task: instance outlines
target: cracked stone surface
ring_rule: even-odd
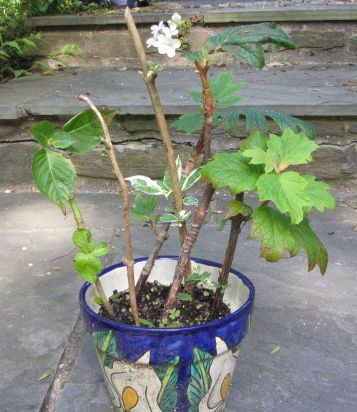
[[[246,230],[240,241],[241,246],[234,261],[234,266],[251,278],[257,289],[256,305],[251,332],[242,347],[226,411],[235,412],[239,409],[251,412],[304,412],[350,412],[356,405],[357,363],[354,355],[357,349],[357,302],[355,296],[357,277],[357,214],[357,199],[355,193],[339,193],[343,201],[335,211],[313,216],[313,226],[329,250],[331,263],[323,279],[317,271],[306,273],[306,258],[302,253],[292,260],[284,259],[278,264],[270,264],[257,258],[259,246],[257,241],[246,241]],[[1,235],[0,264],[3,312],[0,322],[0,394],[2,411],[39,411],[78,316],[77,293],[81,280],[72,276],[71,262],[73,251],[70,241],[72,226],[71,216],[62,217],[59,210],[35,193],[0,193],[1,212],[0,231]],[[66,378],[63,391],[56,400],[56,412],[111,411],[110,401],[99,370],[93,349],[87,337],[79,340],[78,354],[73,367]],[[97,239],[113,239],[113,230],[119,226],[117,195],[109,193],[89,193],[78,196],[85,216]],[[211,224],[203,229],[200,244],[194,249],[194,255],[218,261],[222,260],[222,246],[228,231],[211,234],[214,228]],[[150,249],[151,234],[138,223],[135,227],[135,256],[146,255]],[[162,253],[175,253],[178,240],[173,232]],[[109,260],[120,260],[122,243],[119,237]],[[223,208],[223,195],[219,195],[212,206],[216,211]],[[50,368],[52,375],[42,380],[37,379]],[[270,354],[276,344],[282,349],[274,355]]]

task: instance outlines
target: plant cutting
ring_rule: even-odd
[[[79,96],[89,107],[57,130],[51,122],[44,120],[34,126],[33,133],[41,148],[34,156],[32,166],[34,179],[40,191],[59,206],[64,214],[70,209],[77,225],[72,241],[78,249],[74,261],[76,272],[87,281],[80,291],[80,304],[86,326],[94,341],[100,363],[116,411],[199,412],[206,411],[223,412],[241,341],[249,327],[255,290],[250,280],[231,266],[242,227],[250,224],[249,237],[261,240],[260,256],[271,262],[277,261],[287,254],[293,257],[301,250],[306,251],[309,271],[318,266],[322,274],[326,271],[328,258],[327,251],[310,226],[309,217],[313,209],[323,213],[325,208],[335,208],[335,202],[328,184],[316,180],[314,176],[300,173],[296,167],[310,162],[317,146],[313,139],[315,132],[311,126],[298,119],[271,111],[242,108],[236,105],[241,98],[238,93],[244,85],[236,82],[233,74],[225,71],[209,78],[208,74],[222,52],[230,54],[247,64],[260,68],[264,66],[264,46],[268,44],[293,49],[297,47],[290,37],[275,25],[268,23],[237,27],[209,37],[201,48],[193,49],[189,40],[190,20],[184,21],[177,13],[168,21],[154,25],[146,46],[157,48],[159,53],[171,57],[180,52],[191,62],[201,82],[201,90],[191,92],[192,99],[197,102],[197,111],[181,116],[172,126],[179,130],[197,135],[197,141],[186,164],[174,152],[167,123],[156,85],[161,67],[149,61],[129,9],[125,16],[162,139],[167,167],[161,181],[140,175],[126,177],[111,141],[109,125],[116,111],[99,110],[87,96]],[[125,255],[121,263],[103,269],[100,259],[110,251],[106,242],[95,242],[85,222],[74,193],[76,172],[70,158],[71,153],[84,153],[100,147],[109,157],[123,199]],[[220,229],[229,224],[228,240],[220,263],[212,262],[203,257],[192,257],[191,252],[203,225],[216,189],[227,189],[231,195],[224,218],[219,222]],[[216,128],[222,127],[232,135],[240,122],[244,122],[249,135],[236,152],[211,153],[211,144]],[[148,257],[133,258],[131,219],[145,222],[154,235],[153,248]],[[179,230],[178,256],[160,256],[160,251],[172,230]],[[255,194],[258,204],[246,202],[245,193]],[[128,182],[136,194],[131,205]],[[159,197],[165,202],[165,210],[159,207]]]

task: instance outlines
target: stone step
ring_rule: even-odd
[[[288,63],[296,65],[336,63],[343,64],[357,63],[357,4],[315,5],[284,6],[255,5],[249,2],[247,6],[233,7],[209,7],[176,9],[167,5],[160,5],[152,12],[134,12],[134,17],[139,27],[139,31],[144,42],[150,35],[150,26],[160,20],[168,20],[174,11],[180,12],[183,17],[196,16],[198,23],[192,29],[191,35],[194,46],[200,46],[207,37],[223,29],[243,24],[270,21],[278,22],[281,27],[287,31],[300,46],[299,51],[284,51],[278,54],[273,53],[267,54],[268,63]],[[33,17],[27,21],[27,25],[40,30],[43,34],[43,41],[36,52],[43,56],[48,56],[50,52],[60,50],[67,42],[79,45],[82,51],[80,58],[69,63],[74,67],[94,67],[137,68],[137,59],[127,32],[122,12],[122,14]],[[168,67],[187,67],[187,61],[181,57],[168,59],[158,55],[149,49],[152,60]],[[229,65],[238,65],[238,61],[233,61],[222,55],[222,62]]]
[[[156,178],[162,176],[164,165],[162,161],[163,148],[143,81],[137,71],[107,70],[66,71],[51,77],[35,76],[12,81],[0,86],[0,184],[12,184],[31,181],[30,159],[37,147],[32,137],[31,128],[38,119],[48,118],[60,125],[68,117],[77,113],[84,108],[84,104],[75,97],[82,93],[88,94],[99,107],[119,108],[119,113],[112,125],[112,136],[126,175],[145,174]],[[357,96],[355,87],[357,76],[353,66],[318,69],[309,67],[302,69],[271,69],[260,71],[235,71],[236,78],[247,85],[241,92],[244,98],[238,105],[242,107],[264,108],[296,116],[311,121],[318,131],[318,142],[323,144],[315,155],[315,160],[310,169],[321,178],[332,180],[357,178]],[[164,70],[157,81],[163,104],[170,123],[179,115],[196,109],[196,105],[189,96],[189,91],[199,88],[197,74],[187,70]],[[89,178],[113,178],[110,165],[105,157],[98,151],[89,155],[73,156],[79,175]],[[243,120],[234,137],[227,135],[221,128],[216,131],[213,146],[214,151],[239,148],[241,140],[247,135]],[[172,130],[172,136],[175,148],[184,159],[188,156],[197,137]]]

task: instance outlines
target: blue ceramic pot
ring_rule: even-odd
[[[223,412],[241,342],[249,328],[254,298],[254,287],[250,280],[232,268],[229,280],[230,287],[226,289],[225,302],[230,305],[232,313],[225,318],[203,325],[179,328],[142,328],[115,323],[98,315],[99,306],[94,303],[96,292],[95,288],[87,282],[80,290],[80,304],[86,327],[93,339],[104,376],[116,411],[151,412]],[[122,263],[105,269],[101,276],[102,285],[108,297],[114,289],[127,290],[126,268]],[[149,280],[157,280],[164,284],[170,284],[178,257],[165,256],[158,258]],[[192,264],[212,273],[212,279],[218,279],[220,264],[200,259],[192,259]],[[135,274],[137,278],[147,258],[142,258],[135,261]]]

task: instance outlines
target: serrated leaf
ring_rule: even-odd
[[[90,252],[93,248],[92,239],[92,235],[89,229],[78,229],[73,233],[72,240],[75,246],[82,250],[84,249],[86,252]]]
[[[250,206],[241,201],[237,200],[231,202],[227,204],[228,212],[224,218],[226,220],[234,216],[241,215],[245,217],[249,216],[252,214],[253,210]]]
[[[75,143],[74,143],[66,149],[75,153],[86,153],[99,145],[103,132],[100,123],[95,114],[91,109],[86,109],[68,121],[63,127],[63,131],[69,133]],[[106,121],[110,121],[117,111],[114,111],[105,109],[100,111]]]
[[[320,212],[324,212],[325,208],[336,209],[336,201],[334,197],[331,193],[331,186],[324,182],[316,181],[314,176],[310,175],[304,175],[304,177],[307,182],[307,186],[305,190],[309,197],[311,201],[311,205],[316,208]]]
[[[227,131],[232,133],[237,127],[239,122],[242,117],[246,119],[246,129],[249,131],[253,131],[258,130],[265,133],[271,129],[271,125],[268,121],[269,118],[278,126],[281,131],[289,128],[295,132],[303,131],[308,137],[312,138],[316,136],[316,130],[308,123],[291,116],[263,109],[242,108],[238,108],[233,111],[221,114],[221,116],[224,126]]]
[[[137,175],[126,178],[125,180],[127,180],[130,182],[134,189],[140,192],[151,195],[164,195],[167,193],[166,192],[163,187],[159,185],[157,181],[155,181],[148,177],[140,175]]]
[[[304,207],[308,206],[312,203],[306,192],[307,182],[302,176],[295,172],[290,171],[278,174],[271,172],[272,173],[262,175],[257,182],[258,192],[260,201],[264,201],[268,200],[273,202],[282,213],[289,213],[292,224],[299,224],[303,219],[303,213]]]
[[[259,148],[248,149],[241,154],[244,156],[251,158],[250,164],[265,164],[265,172],[268,173],[274,170],[278,173],[284,170],[291,165],[297,165],[307,163],[312,160],[311,153],[319,146],[306,137],[304,133],[295,134],[292,130],[288,129],[283,132],[282,137],[272,134],[267,142],[267,147],[266,151]]]
[[[265,150],[267,146],[267,139],[264,133],[258,130],[257,130],[251,133],[250,134],[243,144],[241,144],[240,149],[240,150],[242,154],[245,150],[259,148],[263,150]]]
[[[223,47],[223,50],[228,52],[236,58],[256,68],[260,69],[264,67],[265,61],[263,49],[261,44],[257,43],[258,44],[243,44],[238,47],[232,46],[227,45]]]
[[[264,165],[265,169],[265,173],[268,173],[274,170],[278,173],[279,171],[276,157],[270,152],[264,150],[260,148],[253,148],[242,152],[242,156],[246,157],[250,159],[249,162],[250,164],[259,165]]]
[[[184,180],[181,188],[182,192],[184,192],[191,188],[191,187],[201,179],[202,168],[196,168],[198,169],[194,169]]]
[[[288,217],[269,207],[261,206],[254,210],[252,216],[252,225],[249,237],[254,238],[259,238],[261,241],[260,256],[271,262],[275,262],[280,260],[285,250],[289,252],[291,256],[296,255],[296,247],[294,238],[291,233],[291,223]]]
[[[72,163],[70,160],[65,158],[62,154],[47,150],[42,149],[34,154],[32,161],[32,172],[35,183],[41,192],[48,198],[54,202],[65,212],[66,206],[70,195],[74,189],[76,172]]]
[[[56,148],[61,149],[65,149],[72,145],[74,142],[73,138],[72,138],[71,134],[68,133],[63,131],[59,131],[54,133],[51,139],[51,144]]]
[[[49,140],[51,140],[55,132],[55,131],[54,127],[52,123],[46,120],[44,120],[37,123],[33,126],[32,131],[36,140],[43,148],[47,148]]]
[[[261,23],[257,24],[254,24],[232,28],[219,33],[219,34],[209,37],[208,40],[217,50],[227,45],[235,45],[237,46],[249,44],[264,44],[271,43],[288,48],[295,49],[299,46],[281,29],[277,27],[275,23]]]
[[[296,247],[300,249],[304,249],[306,251],[308,258],[308,269],[309,271],[313,270],[316,265],[318,265],[320,269],[321,274],[324,274],[326,272],[328,261],[328,254],[326,249],[322,243],[314,232],[310,227],[309,222],[306,217],[299,225],[293,225],[291,229],[292,235],[294,236],[296,243]]]
[[[97,244],[96,244],[91,252],[94,256],[98,257],[106,255],[109,251],[110,249],[107,243],[105,242],[101,242]]]
[[[318,264],[323,275],[326,270],[328,259],[328,255],[326,249],[311,228],[307,218],[297,225],[291,224],[290,219],[278,211],[266,206],[262,206],[253,211],[252,217],[252,228],[249,236],[261,239],[260,257],[264,257],[268,261],[275,262],[282,258],[285,249],[289,252],[291,256],[295,256],[300,249],[306,250],[308,258],[308,270],[310,271]]]
[[[216,103],[216,107],[219,109],[223,109],[231,106],[241,100],[241,97],[235,94],[245,85],[242,83],[238,83],[234,82],[234,75],[230,72],[224,72],[219,74],[215,80],[210,80],[209,83],[213,98]]]
[[[157,197],[153,196],[147,197],[149,198],[144,198],[141,194],[137,194],[135,198],[134,204],[134,208],[130,209],[135,219],[140,221],[144,221],[148,222],[152,220],[152,215],[157,205],[158,201]]]
[[[196,197],[190,196],[189,197],[185,197],[183,200],[183,204],[187,206],[197,206],[198,204],[198,199]]]
[[[190,301],[190,303],[193,299],[191,295],[187,293],[181,292],[178,295],[178,300],[181,301]]]
[[[74,258],[74,263],[75,269],[79,276],[80,276],[88,282],[94,284],[98,276],[102,269],[102,264],[100,260],[92,253],[88,253],[78,252]]]
[[[232,195],[246,191],[251,191],[256,189],[256,183],[262,171],[259,166],[250,165],[248,159],[243,157],[238,151],[233,153],[219,153],[215,154],[213,160],[208,162],[202,169],[202,178],[207,181],[211,182],[215,189],[220,188],[228,187]]]
[[[172,125],[175,129],[188,133],[193,133],[202,129],[203,124],[204,120],[204,116],[202,112],[198,112],[194,113],[186,113],[180,116]]]

